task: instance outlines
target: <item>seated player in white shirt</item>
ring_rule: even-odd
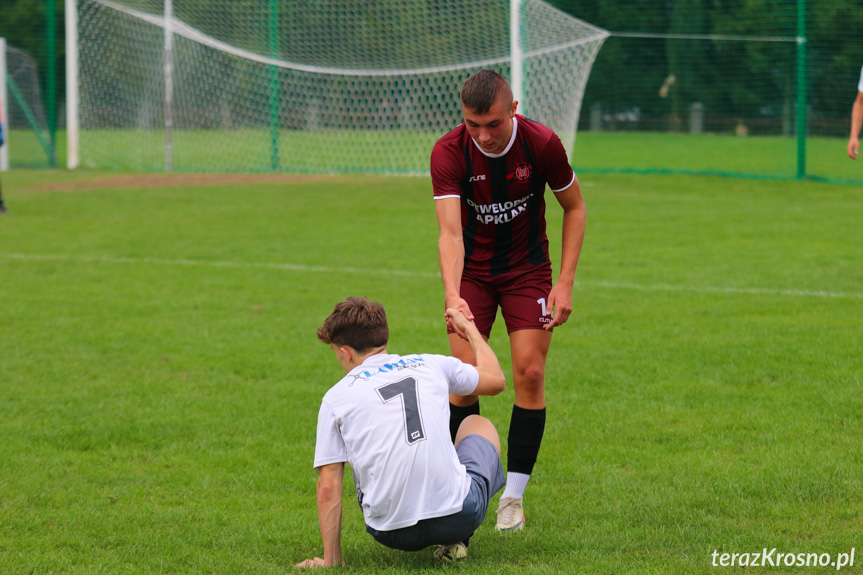
[[[452,357],[429,354],[397,355],[387,353],[388,327],[383,305],[364,298],[352,297],[338,304],[318,331],[318,339],[330,345],[347,375],[325,394],[319,412],[314,466],[318,473],[317,502],[324,555],[301,562],[297,567],[314,567],[344,564],[341,551],[342,486],[345,462],[352,467],[358,501],[363,513],[367,531],[377,542],[392,548],[413,552],[436,544],[435,557],[446,562],[466,559],[468,540],[484,519],[491,497],[504,486],[498,432],[489,420],[476,414],[463,421],[453,446],[449,430],[449,394],[496,395],[505,389],[505,378],[496,356],[474,325],[462,313],[448,308],[445,315],[466,334],[477,358],[476,368]]]

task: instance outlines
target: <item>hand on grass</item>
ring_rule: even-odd
[[[323,559],[318,557],[314,557],[316,558],[306,560],[300,563],[299,563],[294,567],[299,568],[308,568],[331,567],[335,565],[327,565]],[[343,567],[345,566],[344,562],[342,561],[340,566]]]

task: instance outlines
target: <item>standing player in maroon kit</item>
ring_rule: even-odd
[[[578,182],[559,139],[549,128],[516,114],[517,104],[504,77],[487,69],[468,77],[460,94],[465,122],[438,141],[431,154],[431,172],[439,230],[439,259],[447,307],[462,311],[487,339],[500,305],[511,343],[515,400],[509,429],[506,488],[501,497],[496,528],[500,531],[517,531],[524,526],[523,495],[538,454],[545,426],[545,366],[553,328],[565,324],[572,310],[572,286],[585,230],[586,210]],[[547,184],[563,210],[562,259],[557,283],[553,283],[545,219],[545,190]],[[451,430],[456,430],[463,419],[479,412],[478,396],[450,396]],[[474,363],[471,347],[451,321],[447,324],[452,355],[467,362]]]

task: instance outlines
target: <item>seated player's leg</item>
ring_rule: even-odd
[[[459,428],[455,442],[458,456],[471,478],[471,488],[461,511],[454,516],[467,524],[468,531],[460,543],[439,546],[433,555],[444,562],[456,562],[466,558],[468,545],[473,531],[480,526],[487,512],[490,500],[504,486],[504,479],[500,456],[500,440],[497,430],[491,421],[479,415],[473,415],[466,418]],[[459,527],[458,532],[463,533],[463,527]]]
[[[461,284],[461,295],[468,304],[473,315],[475,324],[482,335],[487,340],[497,313],[498,301],[498,296],[490,286],[466,272],[463,276]],[[472,415],[479,415],[480,411],[478,396],[474,395],[462,396],[450,394],[450,425],[451,439],[455,442],[457,430],[465,418]],[[469,343],[448,329],[450,347],[452,356],[472,365],[476,365],[476,360],[472,348]]]
[[[478,415],[474,415],[466,418],[459,427],[455,440],[456,447],[466,437],[470,435],[479,435],[489,440],[495,447],[499,456],[500,452],[500,440],[498,432],[493,423],[487,418]]]

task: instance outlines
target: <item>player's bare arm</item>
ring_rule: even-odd
[[[851,132],[847,148],[848,156],[852,159],[857,159],[859,152],[859,136],[860,132],[863,127],[863,92],[858,92],[852,108]]]
[[[343,565],[340,542],[342,518],[342,490],[344,470],[344,463],[335,463],[321,466],[317,483],[317,502],[320,530],[323,542],[324,552],[324,558],[316,557],[299,563],[296,567],[301,568],[310,568]]]
[[[444,287],[446,307],[458,310],[464,313],[468,319],[474,319],[466,301],[460,295],[460,285],[464,263],[464,246],[461,223],[461,203],[460,198],[453,197],[435,200],[435,208],[440,232],[439,239],[439,263]],[[448,317],[448,323],[462,339],[467,339],[465,333],[459,330]]]
[[[479,383],[471,395],[496,395],[505,390],[506,383],[504,374],[496,356],[477,328],[474,322],[466,317],[463,312],[449,307],[446,311],[446,317],[454,328],[464,333],[473,350],[476,360],[476,367],[479,374]]]
[[[564,211],[562,231],[562,244],[561,267],[557,282],[553,285],[548,298],[547,309],[553,313],[553,320],[543,328],[549,330],[566,322],[572,311],[572,291],[574,283],[574,277],[584,237],[586,225],[586,208],[577,177],[568,188],[554,194]]]

